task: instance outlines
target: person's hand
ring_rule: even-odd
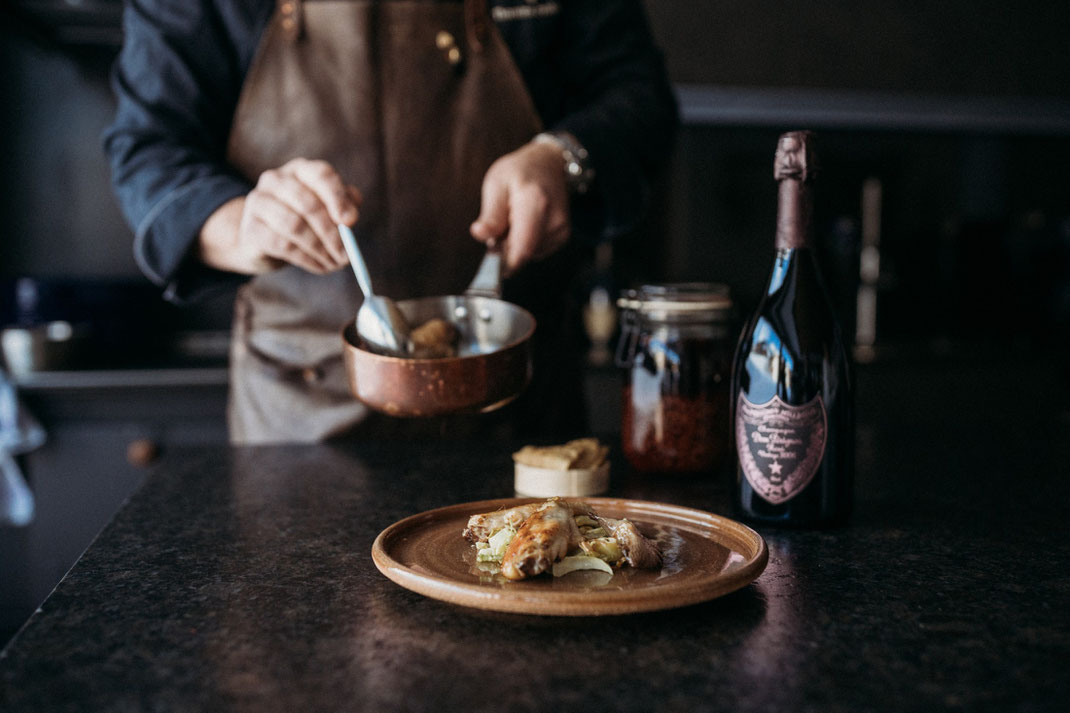
[[[483,179],[481,213],[470,229],[472,236],[483,242],[501,244],[507,273],[512,272],[528,261],[545,258],[563,246],[571,234],[568,193],[562,152],[551,144],[529,143],[493,162]]]
[[[289,263],[316,274],[326,274],[349,263],[337,229],[338,222],[353,225],[357,219],[362,196],[356,188],[345,184],[333,167],[325,161],[296,158],[276,169],[265,171],[250,194],[229,201],[208,218],[199,236],[198,251],[201,260],[212,267],[245,274],[259,274]]]

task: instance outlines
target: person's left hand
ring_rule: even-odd
[[[559,149],[549,144],[529,143],[493,162],[484,177],[480,215],[470,228],[472,236],[485,243],[501,243],[506,272],[513,272],[527,262],[547,257],[567,243],[571,231],[564,157]]]

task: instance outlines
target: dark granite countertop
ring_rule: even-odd
[[[856,514],[848,527],[816,531],[761,530],[770,548],[769,566],[754,584],[713,602],[672,611],[610,618],[545,618],[481,612],[426,599],[386,580],[373,566],[369,550],[376,533],[402,517],[438,506],[511,494],[511,443],[390,443],[232,449],[223,447],[171,452],[0,656],[0,711],[644,711],[1062,711],[1070,697],[1070,584],[1066,513],[1070,498],[1070,410],[1050,387],[1060,378],[1054,365],[1028,379],[997,379],[990,365],[917,366],[871,366],[859,372],[858,493]],[[728,487],[724,479],[667,480],[631,477],[615,454],[613,493],[728,513]]]

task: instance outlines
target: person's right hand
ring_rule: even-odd
[[[316,274],[326,274],[349,263],[337,229],[337,223],[353,225],[358,218],[361,195],[355,187],[345,184],[335,169],[325,161],[296,158],[276,169],[266,170],[259,178],[256,186],[248,195],[228,201],[209,217],[202,228],[198,244],[198,256],[207,265],[221,269],[246,274],[258,274],[291,264]]]

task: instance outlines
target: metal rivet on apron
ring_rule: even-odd
[[[462,54],[459,48],[453,47],[448,50],[447,57],[450,64],[455,66],[460,64],[462,60]]]
[[[453,35],[446,31],[439,31],[436,36],[436,46],[441,50],[445,50],[455,45],[455,39]]]
[[[281,15],[281,26],[284,32],[292,39],[296,39],[299,33],[300,17],[300,7],[297,0],[287,0],[279,5],[279,11]]]

